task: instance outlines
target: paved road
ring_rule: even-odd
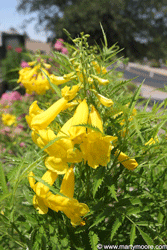
[[[141,83],[145,78],[144,84],[150,86],[154,87],[155,88],[163,88],[166,83],[167,85],[167,76],[151,72],[146,71],[142,69],[134,67],[128,67],[125,69],[119,67],[118,66],[117,71],[123,71],[124,73],[124,78],[127,79],[132,79],[136,77],[138,77],[131,82],[137,83]]]

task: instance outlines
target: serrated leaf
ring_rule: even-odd
[[[74,127],[78,126],[85,127],[94,131],[97,132],[101,133],[103,135],[102,131],[97,127],[93,126],[89,124],[76,124],[78,125],[73,125]]]
[[[149,235],[144,232],[138,227],[137,227],[142,237],[147,244],[148,245],[154,245],[154,241],[151,239]]]
[[[136,214],[141,212],[141,208],[139,207],[131,207],[126,210],[126,214],[129,215]]]
[[[39,177],[35,176],[29,176],[31,177],[35,178],[34,179],[48,187],[50,187],[48,188],[56,194],[58,194],[64,197],[67,197],[61,193],[60,192],[55,189],[57,188],[55,188],[52,186],[51,186],[46,182]]]
[[[93,198],[95,198],[96,193],[103,180],[102,177],[101,179],[95,180],[94,184],[93,185],[93,193],[92,191],[93,195]]]
[[[118,202],[117,195],[116,197],[115,185],[113,184],[112,183],[111,187],[108,187],[110,191],[113,198]]]
[[[132,225],[130,235],[130,245],[133,245],[134,243],[135,238],[136,234],[136,227],[133,223]]]
[[[91,231],[90,231],[89,234],[90,243],[92,250],[97,250],[97,246],[99,239],[96,233],[95,235],[95,232]]]
[[[101,184],[103,180],[104,174],[103,176],[104,172],[102,168],[98,168],[96,171],[95,175],[94,176],[93,193],[92,191],[93,195],[94,199],[96,194],[96,193]]]
[[[106,217],[107,216],[103,213],[105,212],[103,212],[99,214],[96,218],[94,222],[89,228],[90,229],[95,226],[97,226],[97,224],[103,221]]]
[[[119,227],[122,225],[122,221],[118,218],[117,218],[113,225],[111,233],[110,240],[112,240]]]
[[[49,147],[54,143],[59,140],[63,139],[64,138],[68,138],[68,136],[60,136],[58,137],[57,137],[49,142],[46,146],[42,148],[42,151]]]

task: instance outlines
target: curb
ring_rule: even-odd
[[[167,92],[160,91],[153,87],[146,85],[143,84],[141,88],[141,92],[140,95],[145,98],[148,99],[150,98],[152,101],[158,101],[156,102],[160,101],[161,102],[165,100],[166,98],[167,100]],[[140,83],[135,84],[139,87],[140,85]]]

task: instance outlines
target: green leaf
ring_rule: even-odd
[[[103,28],[102,24],[100,22],[100,26],[102,31],[105,44],[106,47],[108,47],[108,45],[106,35]]]
[[[119,228],[122,224],[122,220],[119,219],[121,218],[117,218],[114,223],[112,229],[111,233],[110,240],[112,240],[115,234]]]
[[[144,232],[138,227],[137,227],[142,237],[147,244],[148,245],[154,245],[154,241],[151,239],[149,235]]]
[[[67,197],[61,193],[60,192],[55,189],[57,188],[55,188],[52,186],[51,186],[46,182],[39,177],[35,176],[30,176],[32,177],[39,182],[43,184],[48,187],[50,187],[48,188],[56,194],[58,194],[64,197]]]
[[[108,187],[110,191],[113,198],[118,202],[116,190],[115,192],[115,185],[113,184],[112,183],[111,187]]]
[[[93,192],[93,198],[95,198],[96,193],[102,182],[103,180],[103,176],[104,178],[103,174],[104,172],[102,168],[98,168],[95,173],[94,177]]]
[[[130,245],[133,245],[134,243],[135,238],[136,234],[136,227],[133,223],[132,225],[130,235]]]
[[[99,214],[94,221],[94,223],[88,228],[90,229],[95,226],[98,226],[96,225],[103,221],[106,217],[106,214],[103,212]]]
[[[57,141],[64,138],[68,138],[70,136],[60,136],[58,137],[57,137],[49,142],[45,147],[43,147],[41,151],[43,151]]]
[[[141,208],[139,207],[131,207],[127,209],[126,212],[127,215],[131,215],[136,214],[141,212]]]
[[[130,113],[131,114],[134,108],[140,93],[142,85],[143,85],[144,81],[143,81],[139,87],[136,91],[136,92],[133,97],[129,106],[130,110],[129,114]]]
[[[72,125],[76,127],[77,126],[85,127],[92,130],[96,132],[98,132],[102,134],[103,134],[101,130],[97,127],[93,126],[89,124],[79,124],[75,125]]]
[[[60,88],[56,85],[52,83],[49,81],[49,83],[50,85],[60,98],[61,97],[62,97]]]
[[[11,197],[12,193],[7,193],[9,194],[1,195],[0,197],[0,201],[1,203],[4,199],[9,198],[10,195]]]
[[[2,187],[3,193],[3,194],[7,194],[8,193],[8,189],[5,176],[4,170],[1,161],[0,164],[0,183]]]
[[[160,212],[159,211],[158,218],[158,222],[161,224],[163,221],[164,215]]]
[[[141,132],[140,131],[139,125],[137,120],[134,116],[133,120],[135,127],[135,129],[142,142],[143,146],[145,142]]]
[[[96,233],[92,231],[89,231],[89,235],[90,243],[92,250],[97,250],[97,246],[99,239],[97,235],[98,234],[94,234]]]

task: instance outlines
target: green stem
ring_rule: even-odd
[[[90,190],[90,168],[87,163],[85,167],[86,167],[86,173],[87,177],[86,175],[87,179],[86,177],[87,181],[87,189],[86,194],[87,198],[89,198]]]
[[[5,176],[4,171],[4,170],[1,162],[0,165],[0,182],[2,186],[3,193],[6,194],[8,193],[8,189]]]

